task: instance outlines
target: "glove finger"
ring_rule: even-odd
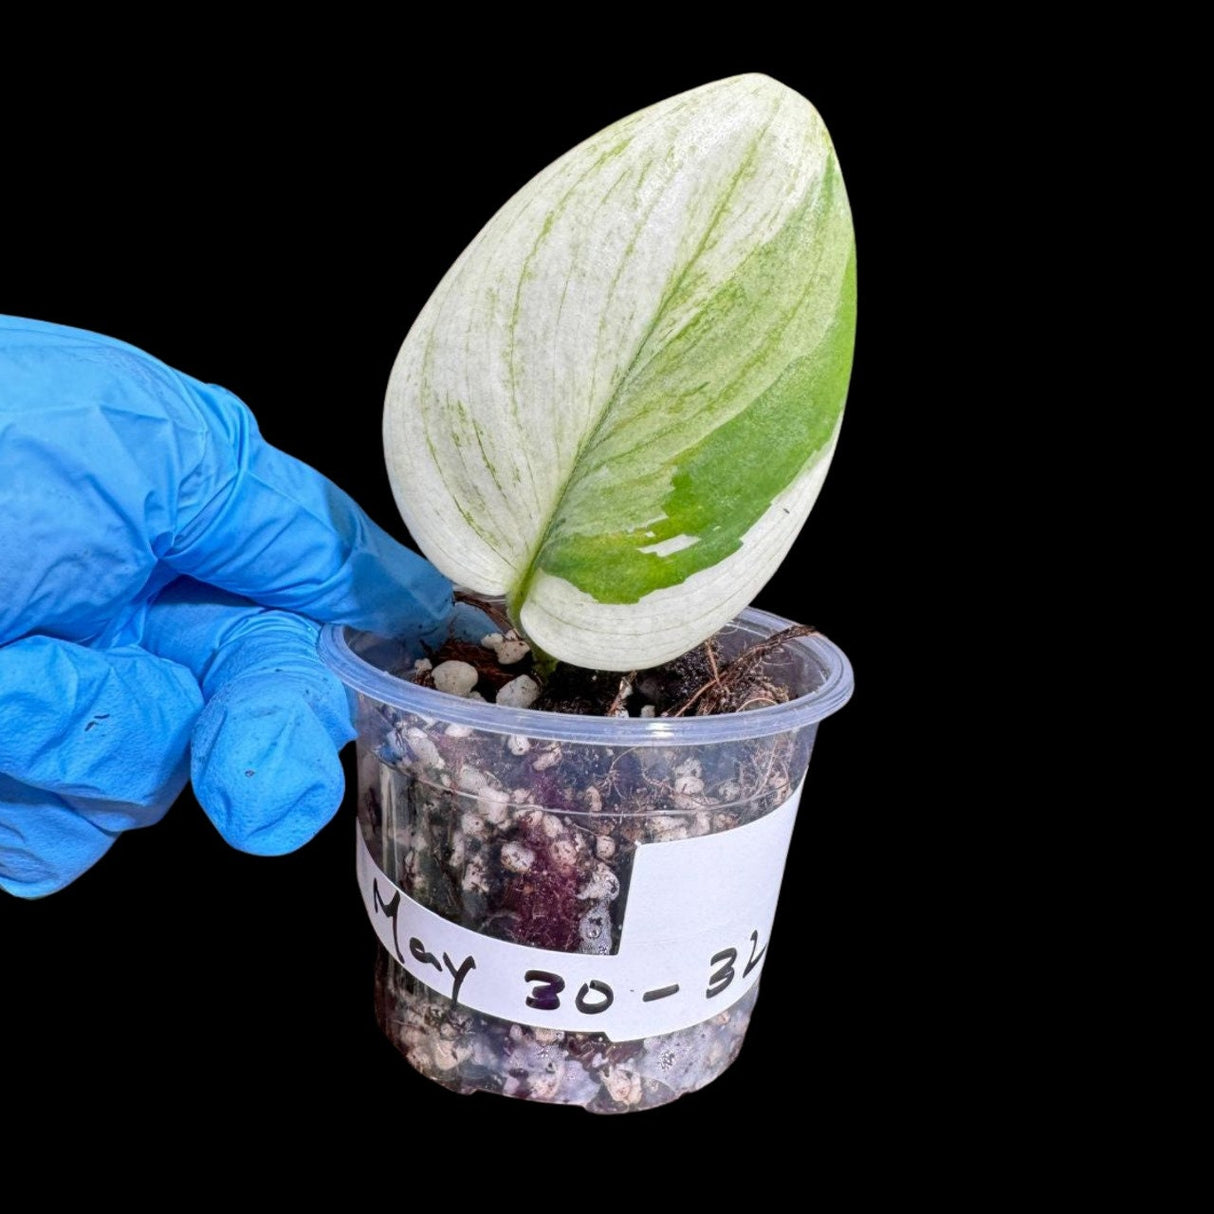
[[[161,660],[137,646],[97,650],[48,637],[34,635],[0,648],[0,772],[22,783],[67,798],[99,803],[87,813],[95,825],[112,832],[158,820],[184,786],[190,733],[204,700],[195,679],[182,666]]]
[[[184,519],[168,561],[175,570],[266,605],[292,610],[320,620],[347,623],[387,635],[416,636],[432,632],[444,623],[451,609],[451,583],[425,560],[399,544],[375,524],[349,496],[315,470],[264,442],[251,413],[238,398],[218,387],[188,380],[215,440],[208,445],[198,472],[202,486],[192,518]]]
[[[261,855],[285,854],[305,844],[333,817],[344,795],[344,776],[337,751],[354,736],[352,702],[343,685],[322,665],[316,653],[317,625],[292,613],[267,609],[182,578],[160,596],[147,615],[144,639],[150,649],[193,670],[208,700],[194,729],[191,773],[196,797],[225,839],[238,849]]]
[[[100,859],[115,841],[116,832],[103,829],[89,818],[89,804],[79,801],[73,802],[0,775],[0,888],[18,897],[37,898],[56,892],[69,884]]]
[[[450,637],[474,644],[479,644],[486,635],[502,631],[503,626],[481,609],[466,601],[456,601],[449,624],[448,633]]]

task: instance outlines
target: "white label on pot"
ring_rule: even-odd
[[[358,873],[365,906],[381,942],[406,970],[427,986],[466,1007],[510,1021],[562,1030],[603,1032],[613,1041],[633,1040],[693,1026],[730,1007],[756,984],[766,952],[801,788],[782,807],[743,827],[695,838],[637,846],[617,952],[596,954],[552,951],[502,941],[451,923],[414,901],[377,867],[359,830]]]

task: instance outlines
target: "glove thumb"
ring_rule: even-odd
[[[354,737],[351,700],[338,680],[321,664],[316,649],[318,625],[293,613],[261,607],[183,578],[162,595],[148,614],[145,644],[195,670],[208,701],[197,720],[192,739],[191,776],[197,799],[225,839],[235,848],[258,855],[282,855],[306,844],[332,817],[344,796],[344,776],[337,751]]]

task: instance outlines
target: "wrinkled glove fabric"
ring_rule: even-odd
[[[265,443],[248,408],[232,394],[179,373],[133,347],[96,334],[18,318],[0,317],[0,889],[31,898],[60,890],[102,856],[122,830],[157,822],[191,778],[200,803],[229,843],[256,854],[280,854],[306,843],[336,811],[344,790],[337,750],[353,736],[350,698],[316,656],[317,621],[345,622],[386,634],[423,635],[437,631],[451,612],[451,585],[434,568],[379,529],[347,495],[311,468]]]

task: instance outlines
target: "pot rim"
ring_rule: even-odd
[[[618,718],[555,713],[533,709],[509,708],[482,701],[464,699],[393,676],[353,652],[347,639],[348,625],[324,625],[317,644],[322,660],[346,686],[369,698],[419,716],[446,721],[493,733],[549,740],[620,746],[687,744],[694,745],[767,736],[812,725],[837,711],[850,699],[855,684],[851,664],[841,649],[822,634],[798,637],[785,644],[809,649],[824,678],[818,688],[789,702],[741,712],[695,717]],[[729,625],[766,637],[791,626],[794,622],[756,608],[746,608]]]

